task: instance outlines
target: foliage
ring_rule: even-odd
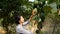
[[[41,22],[37,23],[40,24],[37,26],[41,27],[40,26],[44,20],[47,14],[50,13],[51,13],[52,8],[50,8],[52,7],[48,5],[55,2],[57,3],[55,4],[59,4],[60,3],[56,0],[52,0],[54,1],[50,0],[37,0],[37,4],[30,2],[32,3],[28,2],[28,0],[0,0],[0,10],[1,8],[0,13],[0,19],[3,18],[3,21],[1,22],[2,26],[6,28],[8,32],[8,25],[11,23],[12,26],[15,22],[15,17],[18,15],[23,15],[26,21],[29,17],[30,17],[31,13],[34,8],[37,8],[38,12],[36,15],[38,16],[35,16],[35,18],[38,22],[41,18]],[[48,2],[47,5],[45,1],[49,1]],[[54,10],[55,10],[55,9],[54,8]],[[60,0],[59,0],[59,1],[60,1]]]

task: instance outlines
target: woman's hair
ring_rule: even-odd
[[[16,16],[15,19],[16,24],[19,24],[19,21],[21,16]]]

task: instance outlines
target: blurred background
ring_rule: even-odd
[[[34,33],[35,34],[60,34],[60,0],[0,0],[0,34],[16,34],[15,28],[16,26],[16,21],[15,23],[16,18],[15,20],[16,15],[23,15],[23,16],[25,19],[26,20],[30,17],[32,10],[36,8],[35,12],[37,9],[37,14],[34,16],[31,22],[33,21],[33,20],[37,20],[38,21],[35,26],[36,30]],[[30,27],[32,24],[33,23],[29,23],[31,24],[26,28],[29,29],[29,27],[32,28]]]

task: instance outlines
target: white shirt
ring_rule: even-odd
[[[26,23],[29,23],[29,21],[27,21],[23,23],[23,26],[19,24],[16,26],[16,33],[19,34],[34,34],[32,32],[25,29],[24,26],[28,24]]]

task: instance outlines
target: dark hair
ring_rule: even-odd
[[[19,21],[21,16],[16,16],[15,19],[16,24],[19,24]]]

